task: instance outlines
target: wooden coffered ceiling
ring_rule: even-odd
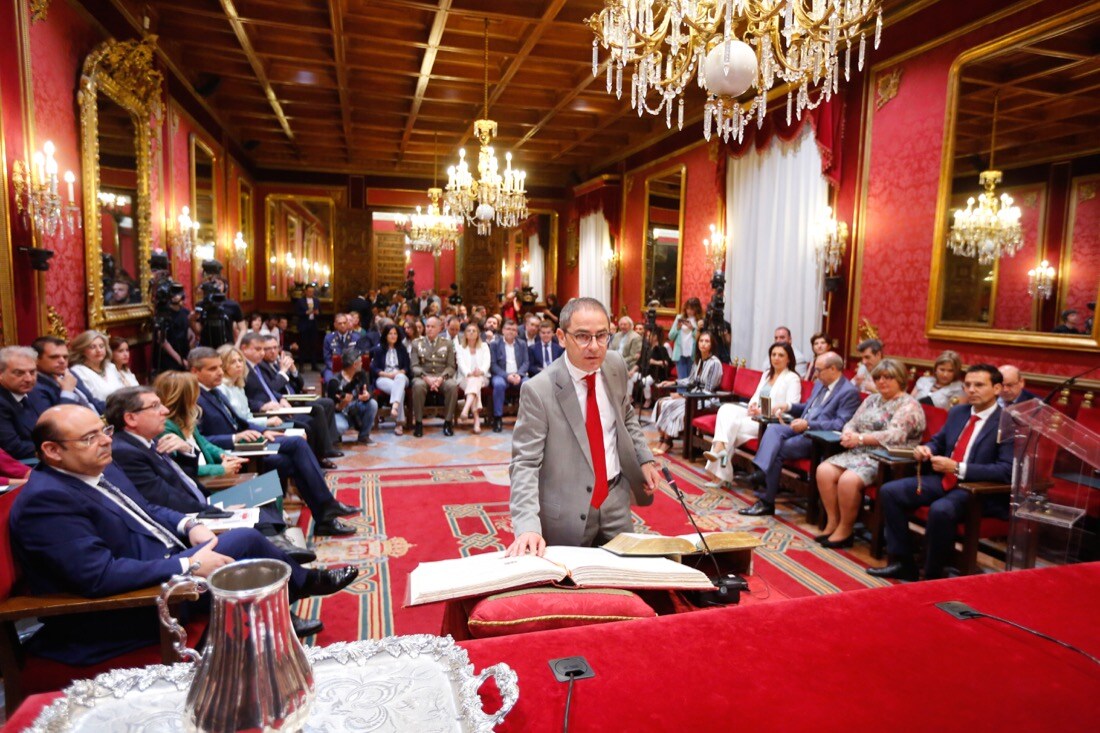
[[[976,176],[988,165],[991,146],[994,98],[998,99],[995,166],[1001,169],[1010,169],[1076,158],[1100,153],[1100,43],[1100,24],[1091,22],[1053,36],[1030,40],[1024,44],[964,65],[960,75],[960,92],[957,113],[955,155],[955,176]]]
[[[564,186],[668,132],[663,118],[640,117],[630,108],[628,91],[621,100],[606,93],[604,77],[591,75],[592,34],[582,22],[603,7],[603,0],[110,0],[133,20],[147,16],[166,58],[202,98],[259,169],[293,171],[306,170],[431,179],[437,146],[441,181],[463,145],[474,164],[478,153],[471,126],[483,111],[483,23],[489,19],[489,117],[499,122],[498,157],[511,150],[533,186]],[[702,99],[696,89],[688,101],[689,116],[701,117]],[[906,5],[905,0],[885,0],[887,14]]]

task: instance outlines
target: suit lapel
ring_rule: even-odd
[[[141,523],[137,521],[121,506],[81,480],[60,472],[53,472],[58,479],[64,482],[73,490],[80,493],[99,506],[111,512],[118,517],[133,531],[138,532],[160,543],[160,539]],[[120,487],[119,488],[133,500],[137,501]]]
[[[571,427],[580,448],[590,468],[594,470],[584,421],[574,385],[564,359],[553,362],[551,368],[556,388],[555,396],[564,413],[568,423]]]

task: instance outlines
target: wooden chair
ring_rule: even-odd
[[[75,679],[89,678],[111,669],[143,666],[158,663],[171,664],[180,661],[172,646],[172,639],[162,627],[159,647],[151,645],[90,666],[75,666],[31,655],[22,648],[15,622],[26,619],[155,606],[161,588],[156,586],[101,598],[91,598],[62,594],[39,596],[25,595],[19,591],[20,570],[14,560],[10,542],[9,515],[20,486],[0,496],[0,673],[3,677],[6,712],[10,716],[27,695],[60,689]],[[200,621],[188,625],[188,638],[198,639],[205,623]],[[172,604],[199,598],[196,593],[179,592],[173,595]],[[88,634],[95,634],[95,629],[89,629]]]
[[[731,364],[723,364],[723,375],[718,388],[713,396],[693,395],[685,395],[686,400],[684,421],[685,429],[683,439],[682,457],[689,461],[693,460],[695,444],[692,438],[692,427],[694,420],[698,417],[717,413],[718,407],[700,408],[701,404],[708,400],[717,398],[721,402],[733,397],[733,389],[738,368]]]

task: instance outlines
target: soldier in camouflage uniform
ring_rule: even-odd
[[[428,391],[443,393],[445,404],[445,419],[443,430],[445,436],[453,436],[453,422],[457,398],[456,365],[454,343],[450,338],[440,335],[441,323],[438,317],[429,317],[425,323],[426,335],[415,340],[409,350],[413,377],[411,386],[415,437],[423,436],[423,408]]]

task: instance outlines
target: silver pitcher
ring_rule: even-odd
[[[198,663],[187,698],[185,728],[194,733],[231,733],[237,731],[300,731],[306,722],[314,696],[313,671],[292,626],[288,597],[289,566],[280,560],[258,559],[233,562],[213,572],[208,579],[176,574],[163,587],[158,603],[161,621],[176,638],[173,646],[183,659]],[[169,613],[167,601],[175,589],[184,586],[211,592],[210,618],[205,654],[186,647],[187,633]]]

